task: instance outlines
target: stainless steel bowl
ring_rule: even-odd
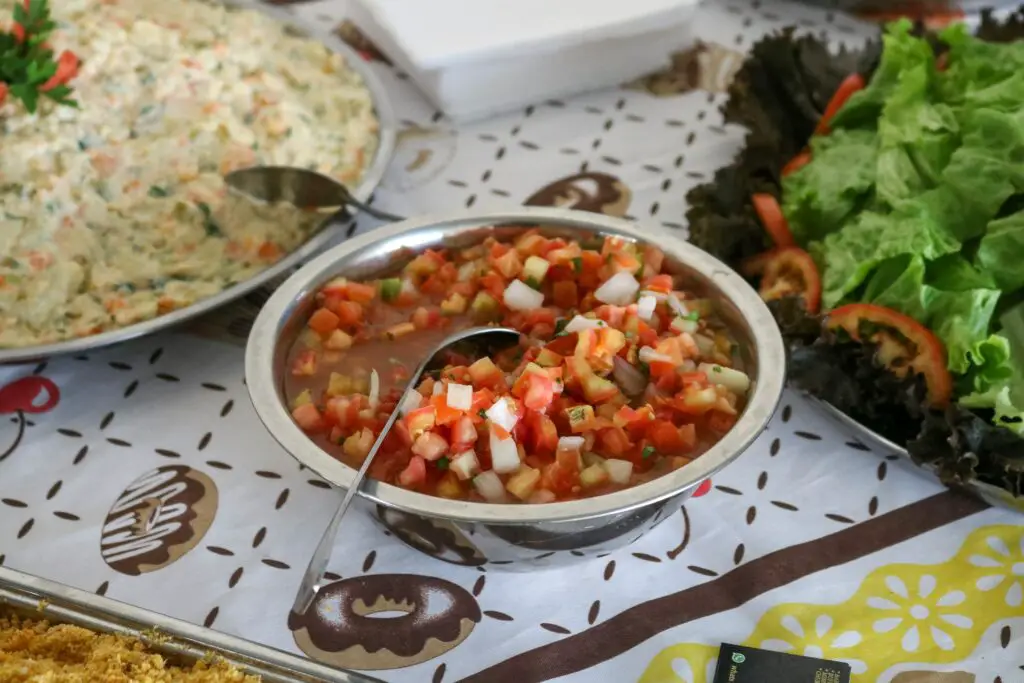
[[[720,314],[736,335],[754,385],[736,426],[705,454],[687,466],[643,485],[593,498],[540,505],[515,505],[454,501],[413,492],[384,483],[367,482],[361,495],[369,512],[400,539],[425,553],[450,562],[467,565],[498,564],[513,569],[567,563],[630,544],[678,509],[702,481],[739,456],[764,429],[780,398],[785,376],[784,348],[776,323],[756,292],[737,273],[706,253],[661,230],[595,214],[542,208],[500,212],[421,218],[393,224],[348,241],[317,257],[288,279],[267,302],[255,322],[248,341],[245,363],[246,383],[258,415],[275,439],[298,461],[341,489],[350,485],[354,471],[319,448],[292,422],[283,393],[286,354],[314,305],[314,294],[333,277],[372,278],[393,272],[425,248],[470,246],[490,235],[507,238],[529,227],[539,227],[545,235],[584,239],[609,235],[658,245],[666,254],[667,267],[687,280],[687,286],[718,303]]]
[[[193,319],[240,298],[252,291],[279,278],[324,248],[347,223],[333,222],[325,225],[302,245],[265,270],[214,295],[200,300],[186,307],[122,328],[114,329],[91,336],[35,346],[0,348],[0,365],[32,361],[56,355],[79,353],[149,335]],[[235,9],[259,11],[283,23],[296,33],[320,41],[331,50],[344,56],[349,67],[360,75],[371,95],[379,124],[378,145],[372,162],[368,164],[357,186],[350,188],[353,196],[359,200],[366,201],[379,184],[394,154],[397,137],[397,121],[386,90],[365,60],[326,27],[298,27],[288,10],[253,0],[224,0],[223,4]]]

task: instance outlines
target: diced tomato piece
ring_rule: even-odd
[[[325,308],[318,308],[310,317],[306,325],[322,336],[326,336],[338,328],[340,318],[335,313]]]
[[[830,133],[830,124],[835,115],[839,112],[853,94],[866,88],[866,80],[860,73],[854,73],[844,79],[831,99],[826,106],[825,110],[815,130],[815,134],[822,135]]]
[[[431,398],[431,402],[434,410],[435,418],[435,423],[439,425],[448,425],[453,423],[464,415],[463,411],[450,407],[447,402],[446,394],[442,394]]]
[[[497,271],[492,271],[480,278],[479,283],[492,297],[499,301],[503,301],[503,295],[506,288],[506,282]]]
[[[578,333],[572,333],[556,338],[547,344],[545,348],[553,352],[563,356],[567,356],[573,354],[578,342]]]
[[[293,376],[311,376],[315,374],[318,366],[319,358],[317,352],[311,349],[307,349],[297,354],[293,362],[291,370]]]
[[[564,468],[557,463],[551,463],[543,467],[541,475],[541,480],[539,485],[541,489],[549,490],[557,496],[565,496],[571,494],[578,481],[578,472],[574,471],[570,471]]]
[[[554,397],[554,382],[548,374],[532,371],[524,371],[519,380],[513,388],[513,394],[522,399],[525,407],[532,410],[543,411],[550,405]],[[515,392],[518,386],[519,392]]]
[[[442,316],[438,308],[434,307],[427,308],[425,307],[418,307],[414,313],[411,320],[417,329],[430,329],[439,327],[442,319]]]
[[[363,304],[372,302],[376,297],[377,292],[375,286],[354,282],[349,282],[346,290],[349,300],[358,303]]]
[[[531,453],[549,455],[555,452],[558,440],[558,431],[553,421],[547,416],[538,412],[531,412],[525,420],[529,430],[529,438],[528,443]]]
[[[489,388],[484,388],[473,393],[473,401],[468,416],[476,424],[484,419],[480,414],[490,408],[494,402],[494,394]]]
[[[671,276],[667,274],[660,274],[649,277],[643,283],[643,290],[659,292],[667,294],[673,291],[673,281]]]
[[[468,372],[474,388],[485,388],[496,389],[505,387],[505,377],[503,372],[494,363],[489,357],[483,357],[472,363],[468,368]]]
[[[577,308],[578,303],[578,289],[576,283],[571,280],[557,280],[552,285],[552,300],[555,305],[565,310]]]
[[[508,280],[516,278],[522,270],[523,262],[517,251],[510,249],[499,257],[492,260],[492,264],[498,272]]]
[[[782,168],[781,175],[784,177],[789,175],[795,172],[809,163],[812,158],[809,150],[804,150],[792,159]]]
[[[620,427],[605,428],[598,432],[597,443],[599,451],[602,455],[609,456],[619,456],[625,454],[632,446],[629,438],[625,431]]]
[[[817,313],[820,305],[822,286],[820,276],[812,257],[805,251],[796,247],[789,247],[772,250],[772,255],[766,262],[759,292],[763,300],[769,301],[789,296],[798,296],[803,298],[805,308],[812,314]]]
[[[415,440],[419,435],[433,427],[435,423],[435,410],[434,405],[429,404],[425,406],[409,412],[405,417],[405,422],[412,439]]]
[[[339,325],[345,327],[352,327],[362,323],[364,312],[361,305],[352,301],[338,300],[333,302],[331,309],[339,317]],[[326,301],[324,305],[328,305]]]
[[[685,443],[679,430],[672,422],[664,420],[656,420],[651,423],[647,430],[647,438],[658,452],[663,455],[673,455],[685,449]]]
[[[327,425],[320,412],[311,402],[297,407],[292,412],[292,416],[296,423],[305,431],[310,432],[322,431]]]
[[[414,455],[410,460],[407,466],[397,477],[397,483],[402,486],[408,488],[413,488],[423,484],[426,479],[426,462],[424,458]]]
[[[788,223],[777,200],[773,195],[766,193],[756,193],[750,196],[752,204],[763,227],[768,233],[774,243],[778,247],[791,247],[796,245],[795,240],[789,228]]]
[[[451,443],[453,452],[462,452],[466,450],[477,440],[478,436],[475,424],[471,417],[467,416],[462,416],[451,426]]]
[[[708,428],[717,435],[723,435],[729,431],[736,422],[737,416],[733,415],[717,410],[712,410],[707,416],[707,420]]]
[[[414,442],[411,449],[412,452],[428,461],[435,461],[449,451],[449,443],[440,435],[435,432],[424,432]]]
[[[834,331],[842,329],[855,341],[877,344],[877,359],[897,376],[903,377],[911,370],[923,376],[927,385],[929,403],[934,406],[944,406],[949,402],[953,387],[952,378],[947,368],[946,349],[935,334],[912,318],[892,309],[872,304],[849,304],[830,311],[825,324],[827,328]]]

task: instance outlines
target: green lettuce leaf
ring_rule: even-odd
[[[960,213],[959,203],[947,191],[929,190],[910,200],[901,201],[891,213],[884,214],[873,211],[864,211],[856,216],[839,232],[828,235],[823,241],[809,246],[823,274],[823,303],[828,308],[834,307],[862,284],[884,260],[903,255],[917,255],[926,260],[932,260],[960,250],[960,242],[952,232]]]
[[[934,65],[934,53],[928,42],[912,35],[912,23],[906,19],[889,24],[883,39],[883,50],[879,64],[866,87],[853,95],[831,121],[831,129],[863,127],[875,128],[875,123],[892,91],[898,87],[902,73],[918,65]]]
[[[964,379],[970,393],[966,393],[957,401],[963,407],[978,410],[992,410],[994,423],[1007,428],[1020,435],[1024,435],[1024,361],[1024,307],[1017,306],[1004,314],[1000,319],[1002,331],[977,344],[972,351],[972,370]]]
[[[864,130],[838,130],[827,136],[818,136],[811,140],[812,162],[783,179],[783,209],[794,237],[800,244],[820,239],[841,228],[846,218],[856,210],[869,194],[874,184],[877,152],[876,133]]]
[[[1021,262],[1024,257],[1024,212],[1018,212],[988,224],[985,235],[980,241],[975,257],[975,261],[978,267],[990,275],[1003,291],[1013,291],[1024,287],[1024,263]]]

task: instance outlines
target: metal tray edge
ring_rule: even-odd
[[[862,435],[884,451],[900,456],[921,470],[938,479],[936,467],[926,463],[916,463],[906,449],[867,427],[826,401],[809,394],[802,394],[810,399],[836,421]],[[1024,514],[1024,498],[1016,498],[1005,490],[982,481],[971,481],[959,485],[958,487],[976,496],[991,505]]]
[[[223,659],[249,674],[261,676],[264,683],[383,683],[380,679],[329,667],[290,653],[203,627],[8,568],[0,567],[0,608],[9,605],[23,612],[31,610],[36,617],[53,622],[72,624],[98,632],[137,637],[151,650],[188,662],[199,661],[212,655]]]
[[[30,347],[0,348],[0,365],[34,362],[51,356],[80,353],[136,339],[176,326],[208,313],[286,275],[294,268],[321,251],[342,227],[350,224],[351,220],[326,224],[305,243],[270,267],[251,278],[184,308],[129,326],[86,337]],[[369,64],[339,37],[320,27],[299,24],[294,15],[285,9],[250,0],[208,0],[235,8],[260,12],[323,44],[329,49],[344,56],[348,65],[359,74],[370,92],[379,126],[377,149],[372,163],[368,165],[360,184],[351,191],[357,199],[366,201],[379,185],[395,153],[398,131],[397,118],[386,89]]]

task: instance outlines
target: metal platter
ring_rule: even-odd
[[[79,353],[145,336],[186,322],[242,297],[248,293],[281,277],[320,251],[347,223],[327,223],[304,244],[265,270],[212,296],[185,307],[143,322],[85,337],[50,344],[0,349],[0,365],[34,361],[51,356]],[[294,32],[319,41],[332,51],[344,56],[348,66],[360,75],[370,93],[379,125],[378,146],[373,160],[366,168],[359,185],[350,189],[355,198],[366,201],[378,186],[394,153],[397,136],[396,118],[385,89],[365,60],[326,27],[310,28],[297,26],[288,10],[249,0],[230,0],[222,3],[234,9],[259,11],[290,27]]]
[[[45,620],[52,624],[70,624],[98,633],[134,637],[143,642],[149,650],[165,656],[171,664],[187,667],[210,657],[220,658],[248,674],[259,676],[266,683],[382,683],[379,679],[322,665],[300,656],[222,633],[0,566],[0,616],[11,614],[28,619]]]
[[[938,476],[936,469],[929,464],[915,462],[906,449],[865,426],[829,403],[812,396],[806,395],[810,398],[835,420],[844,426],[853,429],[856,434],[865,437],[866,445],[875,447],[878,452],[895,454],[902,457],[934,478]],[[1008,509],[1024,514],[1024,498],[1016,498],[1008,491],[988,483],[975,480],[957,486],[991,505]]]

